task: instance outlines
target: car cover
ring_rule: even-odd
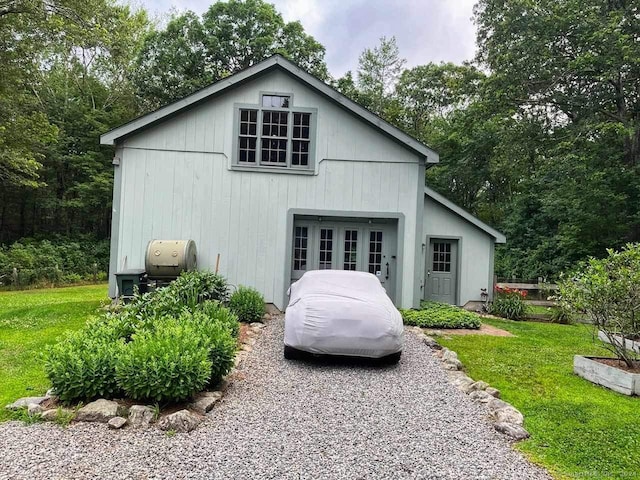
[[[403,344],[403,325],[401,315],[395,307],[377,278],[371,274],[363,272],[332,270],[307,271],[299,280],[292,284],[289,290],[290,300],[285,313],[285,345],[301,350],[317,354],[329,354],[378,358],[402,351]]]

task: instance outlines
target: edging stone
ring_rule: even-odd
[[[433,355],[440,359],[449,379],[450,383],[467,395],[473,400],[486,406],[489,414],[489,418],[493,423],[495,430],[517,441],[529,438],[529,433],[523,428],[524,417],[515,407],[500,399],[500,391],[483,381],[474,381],[463,372],[463,366],[458,358],[457,353],[445,347],[440,346],[433,338],[428,336],[418,327],[409,328],[428,346],[433,350]]]

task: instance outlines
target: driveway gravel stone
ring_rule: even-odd
[[[429,348],[411,332],[407,332],[405,349],[400,364],[390,367],[286,361],[282,357],[283,321],[275,316],[264,329],[252,351],[241,365],[242,379],[231,383],[225,394],[195,431],[171,436],[155,429],[108,430],[105,424],[76,423],[65,429],[51,423],[26,426],[16,421],[0,425],[0,478],[51,479],[63,478],[174,479],[314,479],[551,479],[545,471],[527,462],[489,422],[486,409],[449,383],[440,361],[432,356]]]

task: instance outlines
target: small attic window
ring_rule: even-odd
[[[262,95],[262,106],[272,108],[289,108],[290,102],[290,96],[278,95]]]

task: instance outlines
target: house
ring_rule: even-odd
[[[145,246],[152,239],[193,239],[198,247],[198,268],[214,268],[219,254],[219,271],[233,284],[251,285],[263,293],[267,301],[282,309],[287,305],[287,287],[309,269],[332,269],[364,270],[377,275],[397,307],[417,306],[423,298],[461,305],[480,298],[481,288],[492,289],[494,244],[505,242],[505,237],[424,185],[425,169],[437,163],[439,154],[350,100],[282,57],[277,55],[175,102],[112,130],[101,137],[102,144],[115,146],[115,167],[109,293],[116,296],[115,272],[120,269],[144,267]]]

